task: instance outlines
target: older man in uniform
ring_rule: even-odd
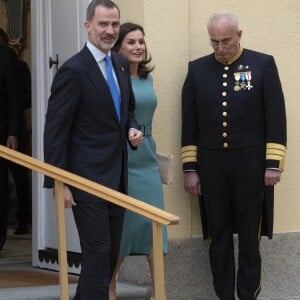
[[[189,63],[187,76],[182,89],[182,157],[185,189],[189,194],[201,196],[202,221],[210,241],[209,255],[215,290],[221,300],[234,299],[235,271],[233,234],[237,232],[239,244],[237,282],[237,293],[240,299],[256,299],[260,290],[261,274],[261,257],[259,249],[262,220],[267,215],[268,235],[272,238],[273,198],[273,186],[280,181],[286,150],[286,120],[284,98],[276,64],[272,56],[245,49],[239,44],[243,32],[239,29],[237,17],[231,13],[224,12],[211,15],[208,21],[207,29],[214,53]],[[267,214],[263,213],[267,207]]]

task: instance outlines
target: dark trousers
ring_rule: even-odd
[[[25,226],[31,223],[32,214],[31,195],[31,183],[29,175],[29,169],[26,168],[20,165],[9,162],[8,167],[15,184],[17,203],[16,218],[18,225]],[[29,146],[27,145],[31,143],[31,138],[29,133],[26,129],[26,123],[23,117],[21,131],[19,139],[18,151],[26,154],[31,155],[31,151]]]
[[[252,300],[256,298],[260,290],[261,268],[261,258],[259,248],[261,219],[264,179],[264,163],[265,149],[261,146],[232,150],[200,150],[200,180],[204,205],[207,215],[208,231],[211,242],[209,252],[210,262],[216,294],[223,300],[234,300],[235,276],[235,265],[234,254],[233,233],[238,233],[238,260],[237,283],[237,292],[240,299],[247,300]]]
[[[79,281],[74,300],[109,300],[109,284],[117,263],[122,232],[123,220],[125,209],[101,200],[98,201],[83,201],[77,202],[77,205],[73,207],[73,212],[79,235],[82,253],[81,270]]]
[[[31,224],[31,195],[30,183],[28,169],[22,166],[13,163],[9,163],[9,170],[12,177],[14,181],[16,190],[17,206],[16,217],[18,225],[22,225],[27,226],[25,225]]]
[[[0,250],[2,249],[6,241],[7,233],[8,220],[9,202],[8,180],[8,162],[0,157]]]

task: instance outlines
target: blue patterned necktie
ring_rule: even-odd
[[[106,70],[107,80],[108,85],[114,102],[115,107],[119,122],[120,122],[121,118],[120,105],[120,97],[118,88],[115,80],[113,74],[112,70],[112,66],[111,59],[109,55],[106,55],[104,59],[105,61]]]

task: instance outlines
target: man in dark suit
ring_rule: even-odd
[[[109,52],[118,37],[120,22],[120,12],[115,3],[109,0],[93,0],[88,6],[85,26],[88,36],[88,42],[84,48],[60,67],[53,81],[48,107],[44,135],[44,145],[45,161],[53,165],[67,170],[121,192],[127,192],[127,140],[134,149],[139,146],[143,138],[142,134],[134,117],[135,100],[132,92],[128,61],[119,54]],[[76,293],[75,299],[90,300],[108,299],[108,289],[118,256],[123,221],[124,209],[115,205],[72,187],[65,186],[65,207],[72,207],[75,220],[79,235],[82,253],[81,273]],[[107,82],[113,77],[117,88],[118,103],[114,104],[113,95]],[[106,60],[111,58],[114,71],[110,74]],[[53,187],[53,181],[46,177],[45,187]],[[116,114],[119,109],[120,115]]]
[[[18,81],[19,103],[21,107],[20,120],[20,129],[19,136],[18,151],[26,154],[31,155],[31,138],[30,136],[31,132],[30,121],[31,107],[31,74],[27,63],[19,58],[17,63]],[[29,226],[31,223],[31,189],[30,174],[28,169],[20,165],[12,163],[9,163],[9,170],[14,180],[16,189],[17,207],[16,214],[17,226],[14,233],[17,234],[25,234],[29,232]]]
[[[17,75],[18,89],[17,87],[18,95],[18,104],[20,112],[20,119],[18,123],[20,127],[18,141],[18,151],[28,154],[31,154],[31,150],[27,150],[32,148],[27,145],[32,142],[29,133],[31,130],[28,125],[32,122],[28,122],[29,117],[28,110],[31,109],[31,77],[30,70],[26,62],[18,58],[17,63],[17,68],[15,71]],[[20,165],[9,162],[8,167],[14,181],[17,201],[18,204],[16,213],[17,225],[15,230],[15,234],[21,234],[28,233],[28,224],[31,224],[31,198],[30,183],[28,169]],[[9,38],[7,33],[0,27],[0,43],[9,47]]]
[[[269,220],[273,220],[273,188],[280,180],[286,149],[286,120],[284,98],[276,64],[272,56],[241,48],[240,41],[242,33],[238,26],[237,18],[233,14],[224,12],[212,15],[208,22],[208,33],[214,53],[189,63],[188,73],[182,89],[182,156],[185,191],[192,195],[201,196],[202,220],[210,240],[209,256],[215,290],[218,297],[223,300],[234,300],[235,276],[233,234],[237,232],[239,249],[238,255],[237,292],[239,299],[248,300],[256,299],[260,290],[261,276],[261,258],[259,248],[262,220],[265,216],[264,212],[266,207]],[[269,237],[271,237],[273,222],[268,222]]]
[[[0,115],[0,144],[16,150],[18,146],[18,139],[17,139],[19,127],[20,115],[20,105],[18,104],[17,89],[17,57],[13,50],[8,47],[7,45],[0,43],[0,108],[1,106]],[[8,186],[8,162],[0,157],[0,250],[2,249],[6,241],[7,231],[9,199]]]

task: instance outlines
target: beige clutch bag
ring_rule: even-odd
[[[173,182],[172,167],[173,154],[161,153],[157,153],[157,161],[159,168],[160,175],[162,183],[168,185],[172,183]]]

